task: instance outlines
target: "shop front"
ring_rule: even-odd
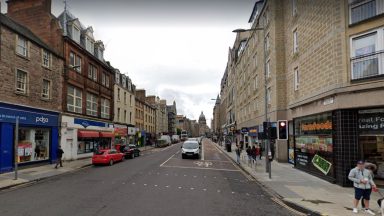
[[[123,145],[128,143],[128,130],[126,125],[124,125],[114,124],[114,145]]]
[[[17,160],[21,166],[33,163],[49,162],[53,163],[56,159],[56,151],[58,147],[58,125],[59,113],[7,104],[0,103],[0,173],[5,172],[12,171],[14,163],[14,150],[16,122],[16,118],[19,118],[19,124],[17,150],[18,155]]]
[[[367,161],[376,165],[377,169],[375,172],[376,183],[377,183],[383,186],[384,184],[384,108],[382,109],[374,109],[360,110],[358,111],[359,135],[359,141],[360,157]]]
[[[255,127],[250,127],[249,130],[248,134],[249,140],[250,145],[253,146],[258,145],[259,142],[258,137],[258,126],[253,126]]]
[[[101,149],[108,149],[112,148],[112,143],[114,143],[115,135],[113,125],[106,122],[96,121],[87,119],[79,118],[68,116],[62,116],[61,141],[61,145],[64,151],[63,160],[74,160],[82,158],[91,157],[96,150]]]
[[[299,118],[294,120],[295,134],[295,164],[296,168],[303,170],[312,174],[331,181],[335,180],[333,144],[333,134],[332,113],[330,112],[316,115]]]

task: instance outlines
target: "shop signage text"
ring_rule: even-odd
[[[360,116],[359,121],[359,129],[362,130],[378,130],[382,131],[384,128],[384,115],[382,116]]]
[[[302,131],[311,131],[328,130],[332,130],[332,122],[328,120],[328,121],[321,123],[316,123],[318,122],[307,124],[302,124],[301,127]]]
[[[108,127],[108,123],[93,121],[77,118],[75,118],[74,121],[75,125],[76,124],[82,125],[85,129],[86,128],[90,126],[103,127]]]
[[[0,122],[7,122],[14,123],[16,122],[16,118],[19,117],[19,120],[20,124],[38,125],[45,126],[58,126],[58,116],[40,113],[36,112],[32,112],[25,110],[0,107]]]

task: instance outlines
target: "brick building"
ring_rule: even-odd
[[[226,72],[223,77],[224,89],[221,96],[226,101],[227,127],[231,121],[231,104],[233,91],[236,99],[236,129],[257,130],[266,117],[269,121],[289,120],[289,141],[278,141],[275,145],[277,159],[282,162],[289,161],[298,168],[327,180],[343,185],[351,184],[346,177],[349,169],[353,167],[357,159],[362,158],[376,164],[379,168],[375,176],[380,183],[384,178],[383,138],[384,100],[382,96],[384,92],[383,70],[381,63],[383,59],[383,24],[384,0],[348,1],[297,1],[266,0],[256,2],[250,20],[253,29],[262,27],[262,30],[255,30],[239,33],[230,54]],[[238,133],[238,138],[250,144],[260,143],[256,133]],[[315,157],[323,162],[322,168],[311,159]],[[264,95],[267,95],[267,116],[265,116]],[[236,91],[231,90],[232,83],[237,81]],[[234,72],[237,78],[231,77]],[[264,90],[264,83],[267,87],[267,91]]]
[[[32,163],[47,162],[52,162],[56,160],[56,150],[59,144],[59,114],[62,109],[61,105],[62,97],[62,87],[63,56],[42,40],[28,28],[8,16],[0,14],[0,93],[0,173],[13,170],[14,152],[14,142],[16,118],[19,117],[18,146],[18,161],[21,166]]]
[[[94,40],[92,27],[85,27],[76,17],[66,10],[57,18],[51,12],[51,0],[10,0],[8,3],[8,15],[28,27],[47,44],[64,57],[64,78],[62,87],[62,110],[64,113],[61,119],[61,137],[60,142],[65,152],[64,159],[75,159],[91,156],[95,148],[110,148],[113,137],[113,125],[111,124],[113,119],[113,91],[114,69],[105,61],[103,55],[104,49],[103,42]]]

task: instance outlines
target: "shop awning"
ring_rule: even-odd
[[[91,131],[79,130],[78,133],[78,137],[83,138],[93,138],[100,137],[100,136],[99,132],[95,131]]]
[[[123,137],[127,136],[128,133],[127,128],[115,128],[114,132],[115,136],[119,136]]]
[[[111,132],[100,132],[100,137],[109,138],[115,137],[113,136],[115,135]]]

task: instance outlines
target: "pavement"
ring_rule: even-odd
[[[211,142],[204,140],[202,147],[203,156],[199,159],[181,159],[181,144],[177,144],[161,149],[153,149],[150,154],[145,154],[135,159],[117,163],[112,166],[89,166],[78,171],[56,176],[22,187],[15,187],[0,191],[0,216],[32,216],[71,215],[75,216],[100,215],[131,215],[150,216],[154,215],[185,216],[216,216],[239,215],[243,216],[260,215],[304,215],[286,205],[262,188],[258,183],[241,169],[225,154],[221,151]]]
[[[27,168],[22,168],[18,170],[18,178],[16,181],[14,172],[5,173],[0,175],[0,190],[2,190],[14,187],[41,181],[48,178],[68,173],[73,172],[91,165],[91,158],[86,158],[84,159],[68,161],[63,161],[63,167],[60,167],[57,169],[54,168],[55,164],[50,164],[39,166]],[[154,149],[151,145],[146,147],[142,147],[139,149],[143,152]]]
[[[308,209],[321,215],[330,215],[334,216],[349,215],[368,215],[361,212],[358,214],[352,214],[352,202],[354,198],[354,188],[346,188],[326,181],[297,169],[293,165],[286,163],[279,163],[275,161],[272,162],[272,179],[269,179],[269,176],[265,168],[265,158],[256,161],[256,164],[249,163],[245,151],[242,151],[241,158],[241,166],[245,171],[251,175],[266,188],[273,191],[285,201],[302,207]],[[372,193],[371,200],[371,209],[379,215],[379,208],[375,202],[381,197],[378,193]],[[232,146],[232,152],[225,151],[223,146],[215,145],[219,148],[234,161],[236,161],[235,146]]]

